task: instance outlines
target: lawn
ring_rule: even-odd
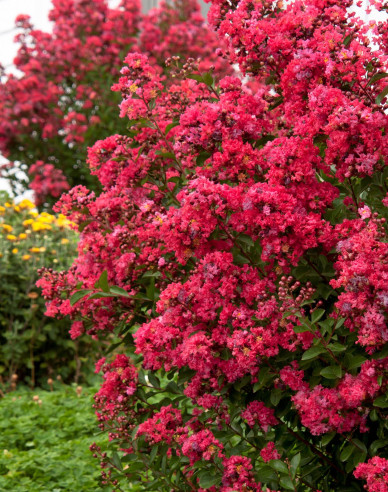
[[[34,390],[23,388],[5,395],[0,401],[0,490],[16,492],[34,492],[91,491],[102,490],[99,485],[100,470],[98,460],[94,459],[89,449],[90,444],[94,441],[103,446],[107,445],[107,435],[94,435],[98,430],[92,406],[92,396],[97,388],[82,388],[82,392],[74,386],[62,386],[54,391]]]

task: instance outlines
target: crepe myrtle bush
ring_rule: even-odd
[[[85,332],[100,339],[114,332],[118,341],[96,366],[105,379],[94,401],[100,429],[109,433],[113,452],[107,455],[93,445],[94,454],[101,459],[103,481],[118,489],[125,480],[152,491],[363,491],[388,491],[387,430],[388,251],[387,234],[388,199],[387,24],[365,23],[350,12],[351,0],[237,1],[213,0],[208,19],[226,46],[219,56],[239,65],[242,76],[215,77],[192,61],[167,60],[174,82],[167,91],[157,67],[143,54],[129,53],[114,90],[122,94],[120,113],[129,129],[96,142],[88,153],[88,164],[104,189],[98,197],[84,186],[75,187],[55,205],[81,230],[78,258],[64,276],[45,271],[40,279],[50,315],[71,317],[73,338]],[[386,9],[386,1],[376,7]]]
[[[53,0],[49,18],[53,24],[52,31],[48,33],[35,29],[26,15],[17,16],[16,25],[20,31],[14,40],[20,45],[14,63],[18,73],[3,75],[0,84],[0,151],[11,161],[2,167],[2,174],[10,180],[16,194],[29,187],[34,190],[38,206],[53,204],[63,192],[78,184],[83,184],[92,189],[99,189],[98,180],[91,176],[85,164],[87,147],[112,132],[126,132],[126,123],[118,119],[117,108],[121,98],[109,90],[118,76],[124,56],[131,50],[151,54],[161,76],[165,71],[164,58],[173,55],[202,58],[201,67],[207,71],[212,64],[221,75],[232,71],[230,65],[215,54],[219,42],[200,14],[200,8],[197,0],[176,0],[164,2],[144,16],[140,12],[140,0],[122,0],[110,9],[107,0]]]

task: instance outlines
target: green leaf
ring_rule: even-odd
[[[388,95],[388,84],[378,96],[377,96],[375,101],[377,105],[381,104],[382,100]]]
[[[356,356],[351,356],[349,357],[350,361],[347,365],[347,369],[352,369],[360,367],[362,364],[362,363],[366,361],[366,359],[364,356],[360,355],[354,355]]]
[[[378,359],[382,359],[388,356],[388,344],[385,344],[382,350],[381,351],[376,353],[372,355],[372,359],[376,360]]]
[[[254,242],[250,236],[243,234],[242,234],[238,236],[237,241],[238,242],[248,246],[249,248],[254,247]]]
[[[347,348],[347,347],[339,343],[335,342],[336,343],[329,344],[328,347],[331,350],[336,353],[337,352],[341,352],[346,350]]]
[[[388,446],[388,439],[380,439],[373,442],[370,447],[370,453],[373,455],[375,455],[380,448]]]
[[[212,154],[208,152],[202,152],[197,156],[196,160],[196,164],[199,166],[203,165],[206,160],[210,157],[211,157]]]
[[[336,379],[341,377],[342,375],[342,371],[340,367],[338,366],[330,366],[321,370],[320,375],[326,378],[327,379]]]
[[[269,466],[280,473],[284,473],[284,474],[288,475],[288,468],[286,464],[283,461],[279,460],[272,460],[268,463],[269,465]]]
[[[331,432],[329,433],[324,435],[321,439],[322,446],[325,446],[330,443],[333,438],[334,438],[336,434],[335,432]]]
[[[78,227],[78,230],[80,233],[84,231],[84,230],[88,225],[94,221],[93,219],[89,219],[80,223]]]
[[[70,298],[70,305],[73,306],[80,300],[85,297],[90,293],[93,291],[90,289],[83,289],[74,293]]]
[[[126,298],[130,297],[127,291],[124,289],[120,287],[116,286],[111,286],[110,288],[110,292],[119,296],[128,297]]]
[[[272,469],[267,465],[264,466],[258,470],[258,473],[259,481],[264,483],[272,481],[277,480],[277,475],[273,469]]]
[[[352,34],[350,34],[345,37],[343,42],[344,46],[348,46],[351,43],[352,39]]]
[[[246,375],[241,379],[237,381],[234,385],[234,387],[238,390],[240,390],[245,386],[251,381],[251,377],[250,375]]]
[[[270,399],[271,403],[275,406],[277,406],[280,401],[282,397],[282,391],[279,387],[271,391]]]
[[[121,472],[123,469],[120,458],[117,452],[115,451],[113,451],[112,456],[112,460],[114,465],[115,465]]]
[[[179,125],[179,119],[175,120],[173,122],[166,126],[165,133],[165,135],[167,135],[171,129]]]
[[[149,373],[148,375],[148,379],[151,384],[154,388],[159,388],[160,386],[160,382],[158,378],[152,373]]]
[[[352,442],[357,448],[358,452],[360,452],[360,449],[363,453],[367,453],[367,449],[364,443],[358,439],[357,438],[353,438]]]
[[[211,87],[214,83],[214,80],[211,74],[208,72],[203,75],[203,80],[205,84]]]
[[[292,477],[293,478],[295,478],[296,474],[300,464],[301,459],[301,455],[299,452],[298,454],[294,456],[291,460],[290,469]]]
[[[218,484],[220,484],[221,480],[220,477],[214,474],[207,471],[203,472],[199,475],[199,484],[201,488],[206,489],[207,489]]]
[[[274,469],[280,473],[288,475],[289,471],[287,466],[283,461],[279,460],[272,460],[269,462],[269,466],[270,466]]]
[[[322,328],[322,332],[323,334],[328,333],[330,332],[334,323],[334,319],[332,318],[328,318],[323,321],[321,321],[318,323],[321,328]]]
[[[355,448],[352,444],[345,446],[343,450],[341,451],[340,458],[341,461],[344,462],[348,460],[352,454],[354,452]]]
[[[202,75],[198,74],[189,74],[185,76],[187,77],[186,78],[195,80],[199,82],[203,83],[203,79]]]
[[[312,324],[314,324],[318,322],[321,318],[324,315],[325,311],[324,309],[316,309],[312,314],[311,318]]]
[[[155,458],[158,451],[159,447],[158,445],[154,445],[151,451],[149,458],[149,462],[152,463]]]
[[[367,86],[371,85],[380,80],[386,77],[388,77],[388,73],[378,73],[373,76],[372,76],[367,85]]]
[[[279,96],[275,98],[273,102],[269,107],[269,111],[276,109],[279,105],[283,103],[283,96]]]
[[[108,292],[97,292],[93,294],[89,297],[90,300],[95,299],[105,298],[112,297],[116,297],[116,294],[115,294]]]
[[[321,346],[316,346],[307,350],[302,356],[302,360],[309,360],[314,358],[324,352],[324,348]]]
[[[156,151],[155,154],[159,156],[159,157],[171,159],[175,160],[175,154],[171,152],[166,152]]]
[[[289,476],[285,476],[280,478],[280,484],[284,489],[289,490],[295,491],[296,490],[294,485],[290,477]]]
[[[305,325],[301,324],[303,325],[293,326],[294,333],[301,333],[305,332],[310,331],[310,329],[307,325],[303,324]]]
[[[166,387],[166,391],[176,394],[181,394],[181,393],[177,384],[173,381],[172,381],[168,383]]]
[[[98,280],[95,284],[94,286],[95,288],[99,288],[105,292],[109,292],[108,275],[108,274],[107,270],[104,270],[101,274]]]
[[[388,400],[386,395],[385,395],[378,397],[373,403],[374,406],[380,408],[388,408]]]

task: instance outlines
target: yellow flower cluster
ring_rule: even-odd
[[[71,241],[63,235],[73,234],[64,231],[72,228],[72,224],[65,216],[61,214],[57,216],[46,212],[39,213],[34,204],[28,200],[23,200],[17,204],[6,202],[0,205],[0,259],[7,250],[10,254],[17,255],[18,253],[23,261],[27,261],[36,256],[46,252],[47,246],[53,255],[57,255],[56,250],[51,250],[52,241],[57,241],[63,245],[67,245]],[[40,246],[43,240],[44,245]],[[51,260],[57,263],[58,260]],[[51,235],[55,232],[55,236]]]
[[[52,229],[55,226],[64,229],[70,228],[72,223],[63,215],[56,216],[46,212],[38,213],[34,204],[28,200],[23,200],[17,205],[6,202],[4,206],[0,206],[0,217],[5,215],[8,209],[13,209],[14,212],[18,213],[26,211],[30,217],[22,222],[23,226],[27,229],[27,233],[22,233],[17,236],[9,233],[13,233],[13,227],[6,223],[0,221],[0,231],[7,234],[6,238],[10,241],[14,241],[26,239],[28,233],[33,232],[47,231]]]

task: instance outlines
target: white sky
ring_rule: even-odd
[[[3,66],[7,68],[11,68],[12,62],[16,54],[16,45],[12,42],[17,31],[13,30],[15,18],[20,14],[26,14],[30,15],[35,28],[40,29],[45,31],[50,30],[50,23],[48,20],[48,13],[51,7],[51,0],[0,0],[0,61]],[[354,8],[364,20],[381,19],[382,17],[375,14],[366,15],[363,9]],[[5,181],[0,179],[0,189],[7,189]],[[111,5],[116,4],[118,0],[108,0]],[[368,0],[364,0],[364,4],[369,3]]]
[[[50,10],[51,0],[0,0],[0,61],[5,66],[10,65],[16,53],[16,45],[12,42],[17,31],[2,33],[11,30],[14,26],[15,18],[21,13],[30,15],[34,23],[37,28],[45,31],[50,29],[50,24],[48,20],[48,11]]]

